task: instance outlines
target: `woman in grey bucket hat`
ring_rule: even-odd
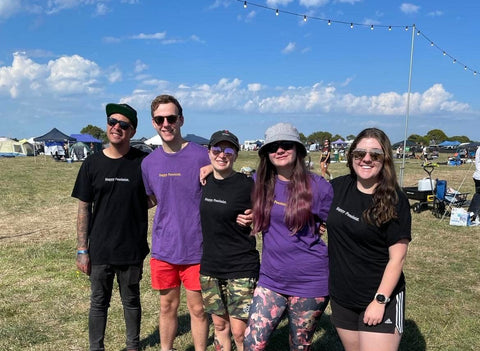
[[[297,143],[297,152],[300,152],[305,158],[306,154],[306,149],[304,145],[300,140],[298,130],[292,125],[288,123],[278,123],[268,128],[265,133],[265,142],[259,150],[259,154],[265,151],[269,144],[279,141],[292,141]]]
[[[298,130],[289,123],[279,123],[267,129],[265,135],[266,143],[259,149],[260,162],[256,174],[256,181],[252,198],[254,233],[262,232],[263,245],[259,279],[250,310],[248,325],[245,335],[244,350],[264,350],[271,335],[281,320],[284,312],[288,314],[290,337],[290,350],[308,350],[319,318],[328,304],[328,260],[327,247],[320,237],[319,229],[327,217],[333,196],[331,185],[322,177],[308,171],[304,162],[306,150],[300,140]]]

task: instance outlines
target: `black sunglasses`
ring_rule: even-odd
[[[114,126],[118,123],[119,124],[121,129],[126,130],[132,126],[130,123],[123,121],[118,120],[112,117],[107,117],[107,124],[112,127]]]
[[[383,151],[379,150],[370,150],[370,151],[359,149],[357,149],[352,151],[352,155],[355,160],[363,160],[368,152],[372,161],[378,162],[383,161],[384,157],[384,155]]]
[[[273,142],[265,146],[265,151],[268,153],[276,153],[279,148],[281,148],[285,151],[290,150],[294,148],[295,142],[291,141],[279,141],[277,142]]]
[[[163,125],[165,118],[169,124],[173,124],[177,122],[177,120],[179,117],[179,115],[170,115],[168,116],[154,116],[153,119],[157,125]]]

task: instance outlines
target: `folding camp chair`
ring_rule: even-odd
[[[451,208],[456,207],[461,207],[466,204],[467,200],[468,193],[460,193],[457,191],[449,191],[447,187],[447,180],[440,180],[436,179],[436,189],[435,196],[432,211],[436,218],[441,218],[445,216],[449,216],[451,212]]]

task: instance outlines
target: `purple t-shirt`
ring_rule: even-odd
[[[262,257],[258,285],[282,294],[301,297],[319,297],[328,295],[328,279],[329,273],[327,248],[322,239],[307,226],[293,236],[284,223],[284,216],[287,199],[287,182],[276,179],[275,189],[275,201],[272,208],[269,229],[263,232],[263,240]],[[311,184],[313,196],[312,213],[318,216],[320,220],[326,221],[333,196],[333,191],[331,186],[324,178],[312,173]]]
[[[199,209],[202,191],[199,177],[200,168],[210,163],[207,148],[191,142],[187,146],[175,153],[171,154],[164,152],[163,148],[159,147],[146,157],[142,163],[143,178],[147,195],[156,195],[157,203],[152,232],[152,257],[173,264],[195,264],[200,263],[202,252],[202,236]]]

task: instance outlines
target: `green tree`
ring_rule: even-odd
[[[347,135],[346,140],[354,140],[356,137],[356,135],[349,134],[351,135]]]
[[[462,143],[466,143],[472,141],[466,136],[453,136],[449,138],[452,141],[458,141]]]
[[[302,143],[305,144],[306,144],[308,140],[307,141],[307,137],[302,133],[299,133],[299,137]]]
[[[412,134],[406,139],[408,140],[417,143],[415,144],[420,144],[429,145],[429,141],[427,137],[418,135],[416,134]]]
[[[87,125],[87,126],[83,128],[80,132],[80,133],[85,134],[89,134],[96,138],[100,140],[102,140],[103,143],[107,143],[108,141],[108,139],[105,131],[102,129],[96,126],[91,125]]]
[[[341,135],[335,134],[337,135],[332,136],[331,141],[335,141],[339,139],[341,139],[345,141],[345,140]]]
[[[325,139],[327,139],[331,140],[332,135],[330,134],[332,133],[321,131],[317,131],[319,132],[315,132],[309,135],[307,138],[308,141],[311,142],[322,144]]]
[[[434,144],[438,144],[448,139],[447,135],[441,130],[439,129],[433,129],[428,132],[425,137],[427,138],[429,143]]]

